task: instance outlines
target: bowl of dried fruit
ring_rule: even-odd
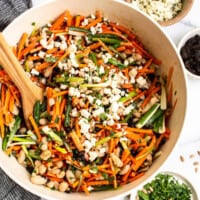
[[[19,91],[1,66],[0,72],[1,90],[0,107],[0,130],[1,134],[0,145],[0,167],[14,180],[20,185],[35,194],[48,200],[79,199],[95,200],[107,199],[128,194],[132,189],[141,184],[159,169],[171,154],[180,136],[184,126],[187,104],[187,83],[184,68],[174,45],[158,24],[149,17],[125,2],[112,0],[54,0],[46,4],[30,9],[15,20],[3,31],[3,35],[9,44],[29,78],[44,91],[43,102],[37,101],[29,118],[29,126],[27,126],[23,118],[22,107]]]
[[[134,0],[125,0],[125,1],[130,3],[135,7],[141,10],[147,14],[153,19],[158,22],[161,26],[169,26],[174,24],[178,22],[184,18],[189,12],[191,9],[194,2],[194,0],[182,0],[168,1],[170,0],[164,1],[150,0],[146,1]]]
[[[195,28],[190,31],[185,35],[183,37],[180,41],[178,45],[178,50],[182,59],[184,63],[185,68],[190,77],[197,78],[199,79],[200,77],[200,37],[200,28]]]

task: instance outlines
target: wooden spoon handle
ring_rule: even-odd
[[[32,82],[27,75],[14,54],[4,38],[3,34],[1,32],[0,35],[0,63],[9,76],[18,88],[21,93],[25,92],[26,91],[32,90],[35,85]]]

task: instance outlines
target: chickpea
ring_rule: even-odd
[[[43,177],[42,176],[33,174],[30,179],[33,184],[40,185],[44,185],[45,184],[47,180]]]
[[[54,164],[59,168],[61,168],[63,165],[63,161],[58,161]]]
[[[39,121],[39,124],[42,125],[46,125],[47,123],[47,119],[43,118],[42,117]]]
[[[67,182],[61,182],[59,185],[58,189],[60,190],[58,191],[65,192],[68,188],[69,187]]]
[[[25,160],[26,156],[24,151],[22,149],[19,153],[18,157],[18,161],[20,164],[24,164],[23,163]]]
[[[43,143],[40,148],[43,152],[44,151],[48,149],[48,144],[47,143]]]
[[[51,151],[47,150],[44,150],[40,155],[41,159],[44,160],[48,160],[51,156]]]
[[[129,170],[130,169],[130,165],[125,165],[122,169],[119,174],[122,175],[126,174]]]
[[[41,161],[40,160],[36,160],[35,163],[35,167],[39,167],[41,165]]]
[[[76,178],[74,174],[71,170],[67,170],[66,173],[66,177],[69,183],[72,184],[76,181]]]
[[[43,175],[46,171],[47,170],[46,166],[42,164],[42,165],[39,166],[38,169],[39,174]]]
[[[56,177],[60,178],[64,178],[65,174],[65,171],[62,171],[56,175],[58,176]]]
[[[58,175],[61,171],[61,170],[56,167],[54,168],[51,170],[50,170],[52,174]]]
[[[49,188],[53,188],[55,184],[55,182],[54,181],[50,181],[45,185]]]
[[[123,165],[123,163],[120,158],[113,153],[110,154],[112,160],[115,166],[116,165],[118,167],[122,167]]]
[[[75,176],[78,180],[79,179],[82,173],[81,171],[77,169],[75,172]]]

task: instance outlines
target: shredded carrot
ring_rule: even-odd
[[[18,60],[20,57],[21,59],[21,52],[25,45],[26,41],[28,37],[28,34],[27,33],[23,33],[18,44],[17,53]]]
[[[132,182],[142,177],[143,175],[144,177],[145,172],[141,172],[136,175],[132,177],[134,178],[130,178],[129,181],[130,182]]]
[[[78,118],[76,118],[75,121],[75,129],[78,137],[81,138],[81,134],[79,122]]]
[[[71,15],[69,10],[66,11],[67,25],[68,27],[72,25],[73,16]]]
[[[86,183],[83,183],[81,187],[82,187],[82,190],[86,193],[84,194],[89,195],[90,194],[88,189]]]
[[[99,39],[98,41],[104,49],[105,50],[111,55],[113,54],[111,50],[106,46],[106,44]]]
[[[36,70],[39,71],[43,70],[47,68],[51,65],[50,62],[45,62],[41,63],[41,64],[36,66]]]
[[[78,136],[76,132],[75,131],[71,131],[73,132],[70,132],[70,135],[76,147],[79,151],[83,151],[84,149]]]
[[[167,87],[168,89],[172,81],[173,71],[174,73],[174,67],[170,67],[168,72],[167,79],[167,85],[166,83]]]
[[[32,44],[31,42],[27,47],[22,50],[19,58],[20,60],[23,56],[24,58],[31,50],[35,48],[36,44],[36,43],[35,39],[33,42],[32,40]]]
[[[133,127],[126,127],[125,131],[126,130],[132,132],[141,133],[148,134],[152,135],[150,134],[153,134],[153,130],[151,129],[145,129]]]
[[[0,109],[0,126],[1,136],[3,139],[5,134],[4,121],[2,111]]]
[[[90,186],[103,185],[109,185],[110,184],[108,180],[101,180],[103,181],[99,180],[101,181],[93,181],[87,182],[87,185]]]
[[[93,20],[84,28],[89,29],[92,27],[96,25],[100,22],[101,22],[101,19],[103,18],[99,17]]]
[[[64,90],[59,92],[53,93],[52,98],[55,98],[59,96],[63,96],[67,94],[68,92],[68,90]]]
[[[38,139],[38,141],[41,141],[41,137],[42,139],[40,132],[40,131],[32,115],[31,116],[30,114],[29,119],[33,127]]]
[[[63,13],[54,21],[55,22],[51,25],[50,30],[53,30],[60,29],[65,19],[66,15],[66,13],[67,11]]]
[[[66,57],[68,57],[66,56],[70,53],[66,50],[64,54],[51,66],[51,69],[55,68],[58,64],[58,63],[64,59]]]
[[[146,159],[146,158],[153,149],[156,143],[156,138],[157,137],[153,136],[151,143],[149,146],[145,147],[140,151],[136,157],[136,163],[134,163],[133,167],[132,167],[134,171],[137,171],[139,168],[143,163]]]
[[[85,17],[81,15],[77,15],[75,18],[75,27],[79,27],[81,23],[84,18]]]

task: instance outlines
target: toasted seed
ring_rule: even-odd
[[[195,157],[195,156],[196,155],[192,154],[188,157],[191,159]]]
[[[194,167],[195,166],[199,165],[199,163],[200,162],[196,161],[194,162],[193,163]]]
[[[181,154],[180,157],[181,162],[184,162],[184,158]]]

